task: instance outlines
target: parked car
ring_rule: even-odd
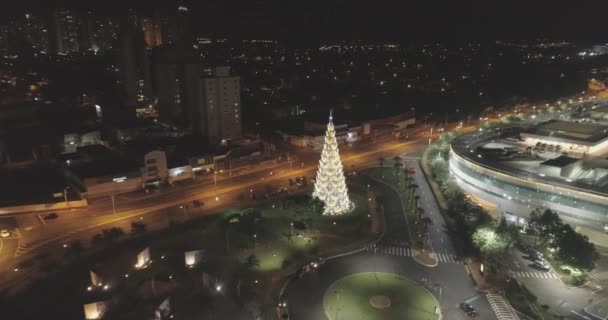
[[[10,236],[10,232],[7,230],[4,229],[0,231],[0,238],[5,238]]]

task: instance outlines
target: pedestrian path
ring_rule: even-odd
[[[464,264],[464,263],[460,257],[448,253],[442,252],[444,253],[436,252],[439,262],[447,263],[451,263]]]
[[[550,279],[558,279],[559,277],[556,273],[552,272],[532,271],[513,271],[514,276],[520,278],[529,278]]]
[[[608,272],[603,272],[599,273],[593,273],[589,274],[589,276],[591,279],[598,280],[608,280]]]
[[[403,246],[396,246],[378,245],[374,246],[376,247],[369,248],[369,252],[377,254],[396,256],[409,257],[413,255],[411,248]]]
[[[368,252],[377,254],[382,255],[386,255],[406,257],[411,257],[413,254],[413,250],[406,246],[396,246],[379,244],[374,247],[368,247],[367,250]],[[460,257],[450,254],[446,252],[436,252],[439,262],[446,263],[453,263],[462,264],[464,263]]]
[[[499,320],[518,320],[520,319],[516,312],[507,300],[502,296],[498,294],[486,294],[486,297],[498,319]]]

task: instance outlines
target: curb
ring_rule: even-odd
[[[587,310],[594,304],[588,306],[584,308],[583,307],[583,311],[587,314],[598,319],[605,319],[605,317],[600,316],[593,313]],[[599,300],[601,301],[608,300],[606,299],[602,299],[604,300]]]
[[[323,258],[324,261],[335,259],[337,258],[355,254],[366,250],[371,244],[375,244],[379,242],[383,238],[385,234],[386,224],[386,219],[384,213],[384,206],[382,212],[383,226],[382,231],[378,237],[374,240],[360,248],[350,251]],[[292,282],[297,271],[286,276],[286,280],[280,289],[278,298],[280,299],[283,295],[288,285]],[[370,178],[372,177],[365,175]]]
[[[379,183],[381,183],[387,186],[397,193],[399,196],[400,200],[401,210],[404,214],[407,225],[408,234],[411,241],[411,238],[412,240],[411,233],[409,219],[408,219],[403,202],[403,198],[401,196],[400,192],[394,188],[394,187],[375,178],[368,175],[369,178]],[[412,256],[415,262],[423,266],[429,267],[430,268],[438,266],[439,262],[437,258],[435,259],[435,263],[434,265],[430,265],[422,262],[415,256],[417,255]],[[437,257],[437,255],[432,245],[432,244],[429,243],[430,246],[433,254]],[[372,168],[381,168],[379,167],[369,167]]]

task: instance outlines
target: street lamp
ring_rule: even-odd
[[[334,291],[336,295],[336,320],[340,319],[339,318],[339,294],[342,290],[343,289],[338,289]]]

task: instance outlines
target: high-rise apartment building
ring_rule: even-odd
[[[151,96],[152,80],[149,55],[145,45],[143,33],[139,27],[134,17],[126,17],[121,21],[120,32],[120,70],[123,76],[121,80],[124,89],[125,103],[128,107],[136,107],[144,103],[147,98]]]
[[[197,56],[196,56],[191,47],[184,44],[185,45],[156,49],[153,54],[154,60],[153,68],[155,89],[160,117],[163,121],[179,125],[190,129],[195,132],[200,132],[201,124],[203,119],[199,112],[200,106],[200,88],[201,66]]]
[[[32,48],[42,52],[47,52],[49,43],[47,24],[41,17],[35,16],[31,14],[27,13],[24,18],[22,28],[20,28],[19,33],[24,35],[27,41],[28,41]]]
[[[98,16],[91,13],[87,13],[79,17],[79,45],[81,50],[92,50],[94,51],[111,49],[118,38],[119,30],[119,24],[110,17]]]
[[[66,54],[79,51],[79,22],[76,16],[70,10],[55,10],[52,14],[50,38],[51,47],[53,52],[61,54]]]
[[[205,132],[208,137],[210,142],[216,143],[228,140],[238,139],[242,137],[241,101],[240,100],[240,78],[230,74],[230,67],[215,67],[211,77],[201,79],[202,100],[201,107],[201,113],[206,115],[206,128]]]
[[[140,24],[142,29],[144,33],[144,37],[146,44],[149,48],[157,47],[162,45],[162,36],[160,20],[158,17],[141,17],[140,20]]]

